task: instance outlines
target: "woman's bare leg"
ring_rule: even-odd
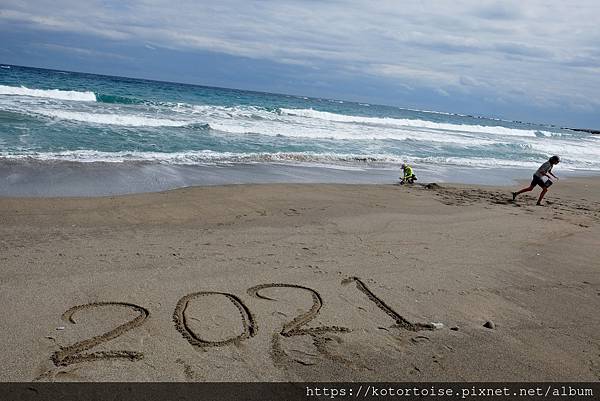
[[[542,191],[539,196],[537,203],[537,205],[541,205],[541,202],[545,195],[548,190],[547,188],[543,188]]]
[[[527,187],[518,191],[519,192],[514,192],[512,193],[513,197],[513,200],[515,200],[516,196],[520,194],[525,192],[529,192],[533,190],[534,188],[534,186],[531,186],[531,185]]]

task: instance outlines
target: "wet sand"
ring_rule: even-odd
[[[201,187],[146,194],[95,198],[0,198],[0,313],[4,329],[0,347],[4,359],[0,367],[0,381],[351,381],[490,381],[600,380],[600,183],[600,179],[570,179],[557,182],[547,196],[547,207],[534,206],[539,189],[510,203],[510,188],[445,185],[439,187],[380,185],[285,184]],[[483,327],[490,320],[494,328]]]
[[[333,166],[280,164],[274,163],[195,165],[175,165],[135,162],[111,163],[83,163],[60,161],[10,160],[0,160],[0,197],[95,197],[158,192],[193,186],[214,186],[244,184],[388,184],[399,178],[399,166],[381,165],[347,165]],[[413,166],[418,172],[419,182],[457,182],[474,185],[515,185],[518,179],[531,179],[531,170],[520,168],[482,168],[418,164]],[[599,172],[561,171],[561,176],[571,179],[593,174],[600,178]]]

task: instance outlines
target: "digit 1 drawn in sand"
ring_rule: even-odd
[[[179,300],[174,311],[173,318],[176,328],[191,345],[199,347],[218,346],[222,346],[247,339],[254,336],[257,331],[257,327],[253,317],[250,311],[239,298],[234,295],[228,293],[207,291],[208,292],[199,292],[186,295]],[[189,302],[197,297],[210,295],[221,295],[226,297],[236,306],[240,313],[243,325],[243,331],[240,335],[219,341],[210,341],[201,339],[189,326],[187,321],[185,312]]]
[[[272,283],[270,284],[263,284],[252,287],[247,290],[248,294],[261,299],[270,300],[276,300],[260,294],[259,291],[268,288],[297,288],[311,293],[313,301],[313,305],[308,311],[297,316],[292,320],[284,324],[283,328],[280,334],[287,337],[301,335],[313,335],[328,332],[349,332],[350,329],[338,326],[324,326],[313,328],[300,329],[300,327],[307,324],[311,321],[316,318],[323,304],[322,299],[318,292],[310,288],[293,284],[284,284]]]
[[[433,330],[433,326],[431,324],[417,323],[412,323],[396,312],[382,300],[373,293],[359,277],[350,277],[341,281],[343,285],[344,285],[354,281],[358,289],[366,295],[369,300],[370,300],[382,310],[396,322],[396,327],[402,328],[410,331]]]
[[[76,363],[101,359],[106,359],[119,358],[132,360],[139,360],[143,358],[143,353],[135,351],[103,351],[88,353],[83,352],[103,343],[118,337],[130,330],[143,324],[149,315],[149,311],[142,307],[134,304],[121,302],[97,302],[75,306],[69,309],[62,315],[62,319],[74,324],[77,324],[73,317],[76,312],[92,308],[108,306],[119,306],[132,309],[140,314],[137,317],[103,334],[84,340],[78,342],[66,347],[62,347],[51,356],[53,363],[57,366],[65,366]]]

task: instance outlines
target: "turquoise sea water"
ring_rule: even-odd
[[[68,162],[71,167],[81,163],[149,164],[173,166],[229,166],[265,164],[275,166],[322,167],[356,171],[375,169],[397,170],[402,161],[430,170],[453,167],[482,169],[495,168],[534,169],[551,155],[558,154],[563,158],[561,169],[573,171],[600,171],[600,137],[551,126],[336,100],[255,92],[12,66],[0,67],[0,163],[47,163]]]

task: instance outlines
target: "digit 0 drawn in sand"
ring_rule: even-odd
[[[269,283],[271,284],[263,284],[252,287],[247,290],[249,295],[262,299],[275,301],[275,299],[262,295],[258,292],[267,288],[295,288],[307,291],[311,294],[313,301],[313,305],[308,311],[297,316],[292,320],[284,324],[280,334],[286,337],[301,335],[314,335],[329,332],[349,332],[350,329],[338,326],[324,326],[313,328],[309,328],[301,329],[302,326],[307,324],[311,321],[316,318],[323,304],[322,299],[318,292],[310,288],[293,284]]]
[[[395,326],[409,331],[432,330],[434,328],[431,324],[417,323],[412,323],[396,312],[382,300],[373,293],[359,277],[350,277],[341,281],[343,285],[353,282],[355,282],[358,290],[364,293],[367,297],[396,322]]]
[[[62,347],[51,356],[51,359],[56,366],[67,366],[76,363],[104,359],[110,359],[117,358],[133,360],[139,360],[143,358],[143,353],[135,351],[103,351],[88,353],[83,352],[103,343],[118,337],[130,330],[143,324],[150,314],[148,310],[140,306],[134,304],[121,302],[97,302],[75,306],[69,309],[62,315],[62,319],[76,325],[73,315],[77,312],[97,307],[114,306],[129,308],[139,313],[137,317],[103,334],[84,340],[78,342],[66,347]]]
[[[228,293],[207,291],[189,294],[181,298],[178,302],[174,311],[173,318],[176,328],[191,345],[199,347],[222,346],[241,341],[253,337],[257,331],[257,327],[253,317],[250,311],[238,297]],[[210,341],[200,338],[191,328],[188,323],[186,316],[186,310],[190,301],[194,298],[212,295],[220,295],[224,296],[232,302],[240,312],[243,326],[243,331],[240,335],[219,341]]]

